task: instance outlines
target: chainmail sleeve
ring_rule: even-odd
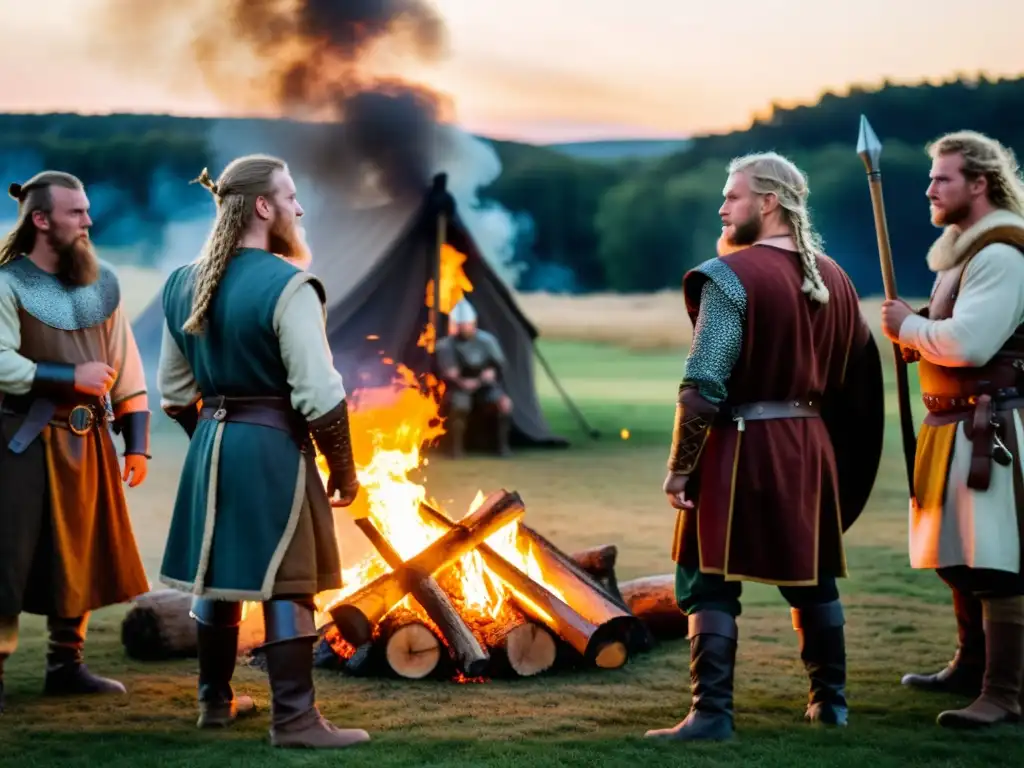
[[[745,308],[745,300],[741,305],[739,299],[744,299],[742,288],[728,291],[713,280],[708,280],[702,288],[699,313],[689,354],[686,361],[682,385],[696,387],[700,395],[709,402],[720,405],[727,397],[727,383],[740,353],[743,337],[743,320]]]

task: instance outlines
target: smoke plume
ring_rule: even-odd
[[[370,169],[388,194],[395,196],[421,191],[428,185],[439,138],[436,130],[440,122],[450,117],[446,98],[428,88],[402,79],[393,70],[437,60],[446,51],[447,33],[443,20],[426,0],[146,0],[111,0],[96,28],[101,34],[94,49],[157,78],[173,71],[173,84],[186,92],[196,92],[201,85],[232,110],[322,123],[316,135],[290,151],[291,163],[337,182],[355,183]]]
[[[504,208],[478,200],[477,191],[497,177],[502,167],[492,147],[453,127],[453,108],[447,97],[404,77],[411,68],[439,61],[447,52],[447,28],[428,0],[109,0],[91,27],[93,51],[128,72],[194,97],[205,90],[230,112],[286,119],[284,123],[242,126],[233,120],[212,131],[210,141],[218,172],[231,158],[253,150],[284,156],[301,188],[322,197],[322,209],[372,190],[391,198],[422,197],[435,172],[448,172],[450,190],[481,248],[501,276],[514,286],[519,274],[513,259],[519,224]],[[195,257],[190,237],[189,249],[168,259],[180,263]]]

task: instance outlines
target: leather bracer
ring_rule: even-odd
[[[359,485],[352,448],[347,400],[342,400],[338,406],[323,416],[313,420],[309,424],[311,435],[319,452],[323,455],[328,467],[329,475],[327,490],[329,496],[333,496],[336,491],[341,493],[342,500],[351,503],[359,489]]]
[[[31,387],[30,394],[36,396],[47,397],[55,399],[65,399],[75,396],[75,368],[74,364],[43,361],[36,363],[36,371]]]
[[[117,429],[122,433],[125,444],[124,455],[142,455],[148,459],[152,458],[149,452],[150,424],[150,411],[136,411],[126,413],[117,420]]]
[[[675,474],[692,474],[696,469],[718,410],[717,406],[706,400],[692,387],[681,388],[677,405],[668,469]]]

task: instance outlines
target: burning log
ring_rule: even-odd
[[[563,583],[572,583],[574,588],[569,588],[582,603],[593,607],[593,612],[600,617],[597,621],[583,615],[542,585],[535,581],[487,544],[483,543],[476,548],[489,569],[510,587],[517,607],[525,614],[547,627],[571,646],[586,660],[602,668],[617,668],[626,662],[627,648],[623,641],[633,624],[639,623],[624,610],[608,603],[600,587],[592,588],[567,569],[561,568],[556,572],[544,568],[546,579],[551,573],[561,590]],[[447,526],[457,525],[442,512],[425,503],[420,503],[420,513],[429,519]],[[525,527],[520,523],[519,530]]]
[[[122,644],[128,656],[137,660],[152,661],[179,658],[196,657],[198,652],[195,621],[190,614],[192,595],[173,589],[163,589],[149,592],[137,597],[122,622],[121,631]],[[248,605],[240,627],[239,638],[239,654],[243,654],[262,644],[265,632],[262,617],[262,606],[257,603]]]
[[[421,679],[435,672],[441,660],[441,643],[434,631],[411,610],[399,607],[387,615],[379,625],[380,642],[385,650],[386,662],[391,671],[403,678],[414,679]]]
[[[546,671],[552,667],[556,661],[558,648],[555,639],[548,630],[541,625],[529,620],[522,611],[515,609],[507,609],[502,622],[492,624],[485,636],[487,645],[492,651],[491,675],[497,677],[516,675],[524,677],[532,676]]]
[[[621,585],[621,592],[632,613],[642,620],[654,636],[660,639],[674,639],[688,637],[688,618],[677,605],[675,594],[675,577],[670,573],[631,580]]]
[[[411,593],[437,627],[459,667],[467,676],[476,677],[484,673],[490,660],[488,653],[484,650],[445,592],[441,588],[433,577],[429,575],[412,583]],[[361,518],[355,522],[373,544],[386,563],[396,572],[403,565],[403,560],[369,518]]]
[[[477,546],[493,533],[509,523],[517,520],[526,512],[522,500],[515,492],[499,491],[489,496],[480,507],[422,551],[396,569],[375,579],[330,608],[329,612],[342,635],[350,643],[359,646],[370,640],[375,626],[421,581],[450,565]]]

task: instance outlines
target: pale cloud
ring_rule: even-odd
[[[861,0],[854,4],[836,0],[774,0],[732,0],[728,3],[685,3],[678,0],[538,0],[434,0],[449,24],[450,55],[443,64],[409,72],[453,97],[457,120],[469,130],[537,140],[596,135],[674,135],[744,126],[771,103],[811,102],[825,89],[841,91],[851,82],[878,83],[884,78],[911,82],[979,71],[1014,76],[1024,73],[1018,33],[1024,26],[1024,4],[996,0],[974,0],[967,15],[960,0]],[[199,82],[187,74],[188,62],[166,62],[158,80],[136,78],[89,49],[80,32],[104,0],[48,0],[44,3],[10,3],[0,10],[0,65],[8,75],[0,86],[1,110],[168,111],[175,113],[216,114],[223,109],[203,87],[173,88],[170,82]]]

